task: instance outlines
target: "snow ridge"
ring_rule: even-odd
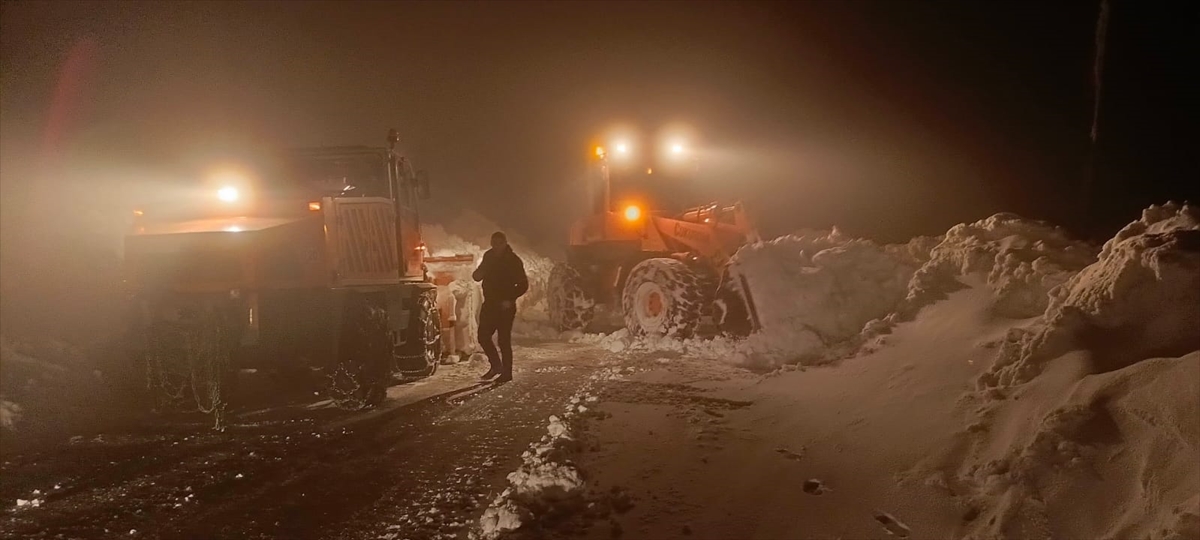
[[[480,518],[478,528],[471,531],[470,538],[478,540],[493,540],[535,522],[545,509],[560,504],[568,504],[582,495],[584,480],[570,458],[575,449],[572,422],[589,410],[585,402],[597,401],[592,389],[597,382],[620,376],[621,368],[606,368],[589,377],[586,383],[570,397],[561,416],[552,414],[548,419],[547,433],[522,454],[522,465],[507,476],[509,486],[495,498]]]
[[[1187,204],[1170,203],[1145,209],[1141,220],[1131,223],[1105,244],[1098,261],[1085,268],[1051,293],[1047,307],[1037,323],[1027,329],[1014,329],[1003,343],[994,366],[977,381],[980,388],[1009,387],[1027,382],[1040,373],[1045,363],[1077,346],[1083,346],[1097,353],[1097,368],[1103,371],[1118,369],[1154,355],[1177,356],[1200,348],[1200,208]]]

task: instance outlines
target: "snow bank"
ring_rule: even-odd
[[[884,246],[885,250],[894,257],[911,266],[919,268],[930,261],[932,252],[944,239],[945,235],[940,236],[919,236],[915,237],[905,244],[891,244]]]
[[[1200,348],[1200,209],[1194,206],[1170,203],[1147,209],[1140,220],[1130,224],[1104,245],[1100,258],[1054,291],[1040,320],[1030,328],[1013,330],[1005,341],[992,368],[979,379],[979,387],[1007,387],[1027,382],[1039,373],[1046,362],[1072,349],[1085,348],[1095,353],[1094,370],[1111,371],[1152,356],[1177,356]]]
[[[929,253],[929,260],[917,271],[909,285],[905,306],[906,316],[962,287],[959,277],[969,276],[980,278],[997,295],[993,308],[998,315],[1017,319],[1037,316],[1047,308],[1049,292],[1095,260],[1095,250],[1087,244],[1073,239],[1062,229],[1043,222],[1025,219],[1013,214],[1001,213],[971,224],[959,224],[950,229]]]
[[[1066,399],[1045,399],[1064,390],[1063,385],[1048,384],[1040,396],[1035,387],[1022,389],[1019,402],[1007,402],[1007,421],[989,427],[995,434],[979,448],[991,448],[967,463],[961,479],[976,492],[977,505],[983,507],[972,532],[976,538],[1146,538],[1183,540],[1200,536],[1200,365],[1200,351],[1183,357],[1147,360],[1120,370],[1087,377],[1066,388]]]
[[[915,266],[871,241],[846,237],[836,228],[826,232],[784,236],[771,241],[746,245],[730,261],[730,274],[737,280],[744,279],[757,311],[761,328],[741,345],[741,355],[753,363],[775,364],[810,360],[820,357],[828,345],[856,336],[867,322],[882,317],[895,310],[904,297]]]
[[[977,379],[980,420],[973,425],[973,449],[962,465],[960,480],[972,493],[981,514],[973,526],[974,537],[1183,539],[1200,537],[1200,208],[1170,203],[1151,207],[1104,245],[1097,260],[1051,292],[1044,313],[1030,325],[1009,330],[991,367]]]

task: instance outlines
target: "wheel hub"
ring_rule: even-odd
[[[648,296],[647,303],[648,301],[647,310],[648,314],[652,317],[658,317],[663,312],[663,300],[661,294],[657,291],[652,291]]]
[[[635,313],[639,324],[646,333],[663,333],[666,319],[668,301],[660,286],[656,283],[646,282],[637,287],[635,299]]]

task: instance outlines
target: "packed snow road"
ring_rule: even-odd
[[[0,468],[1,538],[450,538],[463,537],[494,495],[504,487],[505,476],[519,464],[521,453],[544,432],[547,417],[560,409],[582,381],[606,364],[606,351],[576,344],[540,344],[517,348],[515,381],[501,385],[477,383],[480,364],[447,366],[431,379],[392,388],[387,403],[373,411],[349,413],[311,402],[237,414],[225,434],[207,431],[203,422],[144,425],[73,437],[54,447],[8,455]]]

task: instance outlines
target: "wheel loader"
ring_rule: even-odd
[[[548,282],[548,304],[550,319],[561,330],[581,330],[591,326],[601,312],[616,315],[633,336],[669,336],[683,338],[721,334],[747,335],[759,325],[747,285],[734,280],[725,270],[731,256],[743,245],[760,239],[742,204],[713,203],[672,211],[665,202],[678,197],[678,191],[666,174],[653,175],[656,167],[626,166],[621,181],[614,181],[610,156],[603,148],[597,148],[590,175],[592,212],[571,225],[566,263],[555,264]],[[682,146],[674,145],[671,151],[682,154]],[[626,147],[620,144],[618,151],[625,152]]]
[[[433,286],[426,277],[417,200],[429,196],[429,179],[395,151],[396,130],[390,131],[386,147],[331,147],[290,150],[252,173],[224,174],[204,189],[180,194],[178,200],[136,210],[132,228],[125,238],[125,280],[131,300],[130,328],[133,354],[146,365],[149,388],[157,408],[194,407],[213,414],[219,427],[239,370],[253,368],[294,375],[320,383],[337,406],[354,409],[379,404],[390,382],[399,376],[429,376],[437,369],[440,351],[440,327]]]

